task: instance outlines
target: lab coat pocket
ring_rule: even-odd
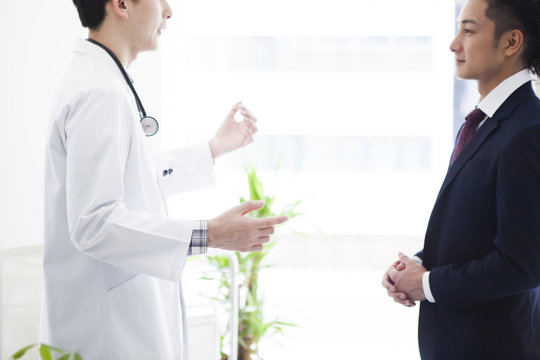
[[[115,304],[119,302],[123,302],[126,297],[131,297],[137,290],[137,283],[141,274],[139,274],[126,280],[112,287],[111,289],[107,290],[107,296],[109,304],[111,305]]]
[[[103,264],[104,270],[104,276],[105,286],[108,292],[112,292],[116,288],[121,286],[132,279],[138,275],[138,273],[126,270],[121,268],[106,264]]]
[[[111,358],[115,360],[150,359],[173,358],[162,345],[163,340],[162,321],[159,312],[159,298],[154,278],[140,274],[107,292],[107,299],[109,308],[111,352]]]
[[[143,303],[139,300],[143,297],[144,281],[144,276],[138,275],[113,288],[107,292],[107,299],[109,307],[110,331],[110,339],[112,347],[110,353],[112,359],[118,360],[144,358],[139,356],[137,347],[141,345],[141,335],[146,336],[145,332],[144,315],[145,311]]]

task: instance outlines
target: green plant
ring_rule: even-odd
[[[238,360],[251,360],[260,359],[258,352],[258,345],[261,338],[266,335],[281,332],[284,326],[295,326],[294,324],[276,320],[269,321],[263,317],[264,300],[259,290],[259,275],[262,270],[271,266],[262,262],[277,242],[273,241],[264,246],[263,251],[248,253],[235,252],[239,264],[240,288],[241,299],[246,298],[239,306]],[[279,211],[273,211],[275,196],[270,196],[264,192],[264,185],[259,179],[253,166],[249,165],[245,167],[248,180],[250,200],[264,200],[264,207],[252,212],[248,216],[259,218],[273,216],[286,215],[290,219],[302,215],[295,210],[301,204],[301,199],[284,207]],[[219,286],[218,295],[213,298],[221,301],[229,299],[230,277],[225,270],[229,268],[229,259],[224,255],[206,256],[209,263],[222,271]],[[223,349],[223,344],[226,334],[222,334],[221,339],[221,360],[228,360],[228,356]],[[240,202],[245,202],[246,198],[241,198]],[[279,170],[279,163],[275,170]]]
[[[65,351],[46,344],[33,344],[23,348],[19,350],[8,359],[13,360],[22,358],[26,353],[26,352],[35,347],[39,345],[39,351],[41,359],[46,360],[53,360],[53,353],[57,353],[63,355],[56,360],[82,360],[82,357],[78,353],[74,352],[68,353]]]

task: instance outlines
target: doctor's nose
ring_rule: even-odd
[[[169,19],[172,17],[172,10],[167,1],[165,0],[163,0],[164,5],[163,16],[164,18]]]

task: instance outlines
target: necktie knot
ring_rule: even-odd
[[[451,165],[461,152],[465,146],[471,139],[475,133],[481,121],[485,119],[486,115],[483,111],[478,108],[477,107],[466,116],[466,121],[460,133],[458,141],[456,146],[451,161]]]
[[[471,123],[471,125],[475,125],[474,128],[475,131],[481,121],[485,118],[486,114],[481,110],[478,108],[476,108],[468,114],[465,119],[467,123]]]

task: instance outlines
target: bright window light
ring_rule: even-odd
[[[211,216],[232,205],[244,191],[243,165],[250,162],[263,172],[272,169],[281,156],[283,165],[279,176],[287,186],[276,185],[282,198],[307,199],[305,206],[309,219],[328,234],[393,235],[419,236],[423,234],[432,205],[446,169],[452,146],[452,126],[453,88],[452,55],[448,49],[454,30],[454,3],[450,1],[348,1],[263,1],[179,0],[172,3],[174,13],[163,41],[163,126],[168,127],[162,141],[165,148],[207,140],[233,104],[240,99],[259,119],[259,131],[254,145],[218,160],[216,166],[219,184],[215,190],[194,195],[186,194],[172,199],[170,204],[172,216]],[[207,196],[209,201],[195,201]]]

